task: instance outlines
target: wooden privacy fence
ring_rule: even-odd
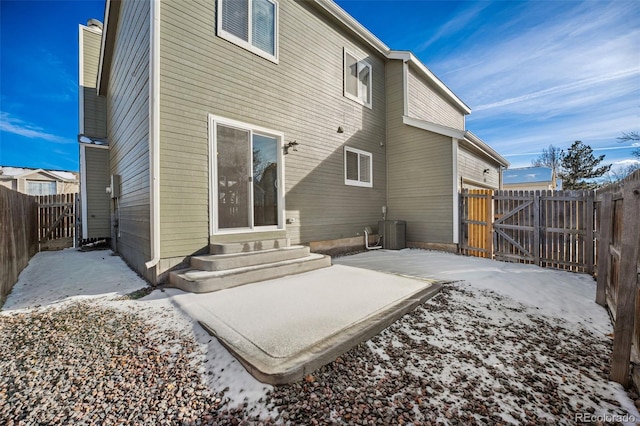
[[[38,196],[37,199],[39,205],[38,218],[38,238],[40,245],[40,250],[54,250],[68,247],[72,247],[74,243],[77,201],[78,194],[63,194]]]
[[[596,207],[598,250],[597,281],[596,303],[607,307],[614,321],[614,338],[612,359],[611,378],[627,387],[629,383],[631,362],[640,363],[640,176],[639,169],[623,181],[597,190]],[[632,372],[635,384],[640,386],[640,371],[636,368]]]
[[[464,254],[481,257],[494,258],[498,260],[519,262],[574,271],[592,273],[594,266],[594,224],[593,209],[594,193],[590,191],[512,191],[466,190],[460,194],[460,251]]]
[[[26,267],[31,257],[37,253],[38,249],[37,217],[38,211],[37,200],[33,197],[0,186],[0,299],[4,298],[11,290],[13,286],[17,281],[19,273]]]

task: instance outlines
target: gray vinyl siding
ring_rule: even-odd
[[[161,2],[161,129],[161,257],[184,256],[207,247],[209,232],[209,205],[208,113],[283,132],[285,142],[298,141],[298,149],[284,156],[286,217],[295,219],[295,223],[286,225],[288,237],[295,243],[360,236],[365,225],[376,225],[386,194],[384,58],[329,24],[330,20],[320,15],[311,2],[279,1],[279,65],[216,36],[215,0],[171,0]],[[373,68],[373,108],[369,109],[343,96],[343,51],[345,47],[369,61]],[[346,186],[344,180],[343,149],[345,145],[373,153],[374,188]],[[337,133],[338,126],[344,127],[344,133]]]
[[[102,148],[93,148],[90,146],[85,146],[85,156],[86,170],[91,172],[86,173],[86,198],[87,212],[86,216],[87,222],[87,235],[83,235],[84,238],[107,238],[111,236],[110,229],[110,198],[105,189],[109,184],[110,180],[109,169],[109,150]]]
[[[83,52],[82,56],[83,64],[83,74],[80,89],[83,95],[84,115],[84,134],[88,136],[100,138],[106,137],[106,98],[98,96],[96,91],[97,71],[99,63],[99,59],[101,42],[101,35],[90,30],[82,28],[83,48]]]
[[[464,130],[464,114],[436,90],[435,86],[422,77],[411,67],[409,67],[408,78],[408,90],[409,94],[408,103],[408,115],[411,117],[431,122],[460,130]]]
[[[388,171],[388,220],[407,220],[406,236],[407,241],[429,243],[453,243],[453,151],[451,138],[402,124],[402,116],[404,105],[402,85],[402,61],[390,61],[387,65],[387,106],[388,110],[387,127],[388,136],[387,149]]]
[[[150,191],[149,166],[149,45],[149,19],[150,7],[148,1],[124,1],[121,6],[115,46],[112,59],[107,92],[108,104],[108,135],[111,157],[110,174],[121,175],[121,196],[118,201],[119,210],[113,213],[118,217],[120,234],[117,238],[118,252],[139,272],[145,273],[144,263],[150,259]]]
[[[458,150],[458,175],[459,189],[465,188],[472,189],[487,187],[494,189],[499,189],[499,181],[500,169],[499,165],[474,151],[461,145]],[[489,173],[484,173],[484,169],[489,169]],[[477,182],[481,185],[476,185],[472,182]]]

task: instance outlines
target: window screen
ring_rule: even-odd
[[[252,27],[252,44],[256,47],[274,56],[275,44],[275,5],[267,0],[253,0]]]
[[[246,49],[269,59],[276,59],[277,53],[277,26],[278,4],[277,0],[218,0],[220,13],[219,20],[218,35]]]
[[[370,157],[367,155],[360,154],[359,156],[360,162],[359,164],[360,168],[359,180],[362,182],[370,182]]]
[[[354,152],[348,151],[346,153],[346,160],[347,164],[346,168],[347,172],[346,172],[348,180],[358,180],[359,173],[358,172],[358,154]]]
[[[345,74],[345,88],[346,92],[353,96],[358,97],[358,73],[357,68],[358,64],[357,60],[353,56],[346,52],[345,59],[346,65]]]
[[[248,4],[249,0],[233,0],[231,1],[227,0],[222,2],[222,26],[223,30],[245,41],[248,41]]]

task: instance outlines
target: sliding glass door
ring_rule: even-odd
[[[215,207],[217,230],[248,230],[267,227],[278,227],[282,216],[280,212],[282,195],[279,186],[281,149],[279,136],[267,134],[251,129],[216,123],[215,128],[215,160],[214,181],[216,185],[215,196],[216,205]]]

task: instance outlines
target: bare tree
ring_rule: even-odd
[[[532,161],[532,166],[541,167],[547,167],[552,169],[555,176],[559,176],[561,170],[562,164],[562,159],[563,151],[559,148],[552,145],[549,145],[548,149],[543,149],[542,154],[536,159]]]
[[[616,138],[621,142],[625,142],[640,141],[640,136],[639,132],[635,131],[627,133],[623,132],[623,136]],[[633,156],[639,159],[640,159],[640,147],[638,147],[631,151]]]

